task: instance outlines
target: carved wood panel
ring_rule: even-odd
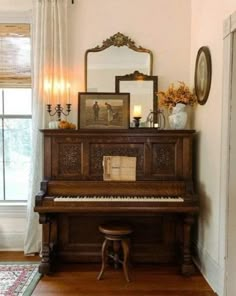
[[[130,144],[120,143],[114,144],[108,143],[110,144],[106,144],[102,143],[104,144],[91,144],[90,147],[90,175],[97,176],[102,176],[103,174],[103,168],[102,166],[103,156],[125,156],[136,157],[137,159],[136,169],[137,171],[137,175],[143,175],[144,173],[144,145],[142,144]]]
[[[152,151],[153,151],[152,158],[152,173],[156,175],[169,176],[175,176],[176,174],[176,147],[175,143],[154,143]]]
[[[81,144],[79,143],[60,143],[59,145],[58,170],[59,175],[64,176],[81,174]]]

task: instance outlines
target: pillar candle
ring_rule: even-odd
[[[67,104],[70,104],[70,83],[67,82]]]
[[[134,117],[141,117],[141,112],[142,110],[141,105],[134,105],[133,116]]]
[[[45,101],[48,103],[46,104],[50,104],[50,99],[51,87],[51,83],[46,79],[45,79],[44,83],[44,87]]]

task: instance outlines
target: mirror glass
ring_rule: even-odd
[[[146,75],[137,71],[128,75],[120,76],[116,76],[116,92],[126,92],[130,93],[130,126],[133,126],[133,122],[134,112],[135,106],[141,106],[141,112],[140,127],[150,127],[150,123],[146,121],[151,111],[156,114],[157,110],[157,95],[156,97],[157,89],[157,83],[158,79],[157,76],[152,76]],[[154,116],[153,121],[156,122],[156,115]]]
[[[119,32],[102,42],[102,45],[91,49],[88,49],[85,54],[85,87],[86,91],[95,92],[115,92],[115,76],[119,76],[138,71],[147,75],[152,75],[152,53],[151,51],[140,46],[136,46],[135,42],[128,37]]]

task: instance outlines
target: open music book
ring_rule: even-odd
[[[103,156],[103,177],[104,181],[135,181],[136,179],[136,157],[116,156]]]

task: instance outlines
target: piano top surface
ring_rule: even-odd
[[[169,129],[146,128],[131,128],[127,129],[74,129],[76,130],[68,129],[41,129],[40,131],[46,136],[67,136],[69,135],[75,137],[77,136],[97,138],[102,136],[103,137],[117,137],[122,136],[127,137],[125,136],[134,137],[140,136],[157,137],[161,136],[167,137],[171,136],[180,137],[190,136],[196,133],[196,131],[192,129],[177,130]]]

